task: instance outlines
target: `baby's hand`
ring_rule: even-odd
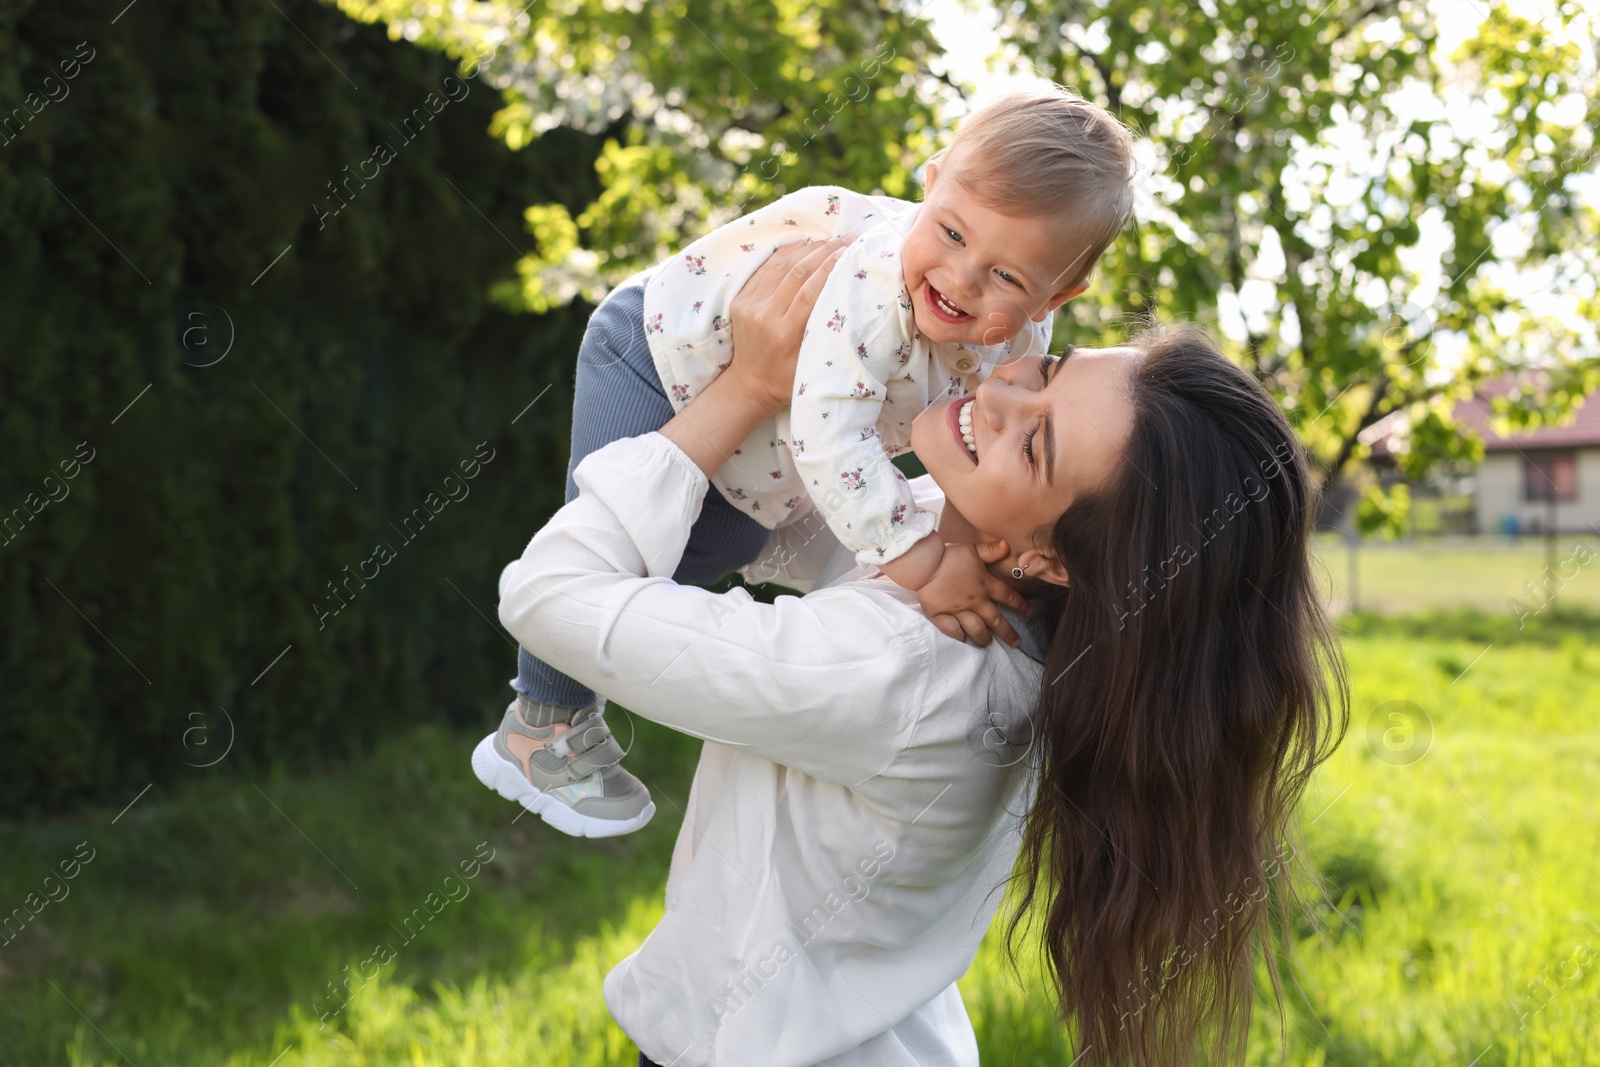
[[[1004,541],[979,545],[948,544],[932,578],[916,590],[919,603],[932,623],[946,635],[958,640],[969,639],[979,646],[988,646],[992,633],[1014,647],[1020,646],[1020,638],[998,609],[1001,604],[1027,614],[1030,606],[1019,592],[987,571],[988,565],[1006,557],[1009,551]]]

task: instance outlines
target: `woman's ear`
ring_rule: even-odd
[[[1028,550],[1019,555],[1018,562],[1028,577],[1064,587],[1070,587],[1070,578],[1064,565],[1052,555],[1036,550]]]

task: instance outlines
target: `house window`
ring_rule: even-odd
[[[1530,501],[1571,501],[1577,498],[1576,456],[1570,453],[1524,457],[1523,467],[1524,499]]]

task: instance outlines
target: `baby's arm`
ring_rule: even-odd
[[[945,546],[941,535],[936,530],[914,544],[907,552],[895,559],[879,564],[879,570],[904,588],[919,591],[930,586],[943,567],[945,554]]]
[[[937,530],[900,557],[878,568],[902,587],[914,590],[925,614],[942,632],[956,639],[970,638],[975,644],[988,645],[991,631],[1015,647],[1020,645],[1020,638],[996,606],[1004,604],[1024,613],[1030,609],[1021,594],[988,571],[988,565],[1005,557],[1009,551],[1004,541],[985,544],[944,544]]]
[[[911,372],[912,349],[896,298],[901,288],[897,261],[879,259],[885,237],[869,231],[852,244],[838,260],[813,310],[800,349],[789,413],[788,445],[806,491],[841,543],[854,551],[858,564],[882,566],[905,555],[934,532],[935,514],[917,506],[907,481],[890,461],[879,436],[878,423],[885,415],[890,380]],[[920,560],[940,549],[937,545],[918,550]],[[937,563],[936,555],[923,577],[930,576]],[[916,413],[908,407],[903,417],[908,421]]]

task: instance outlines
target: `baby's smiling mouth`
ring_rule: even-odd
[[[925,280],[925,299],[929,307],[937,317],[946,322],[964,322],[970,320],[974,317],[953,302],[929,282]]]

